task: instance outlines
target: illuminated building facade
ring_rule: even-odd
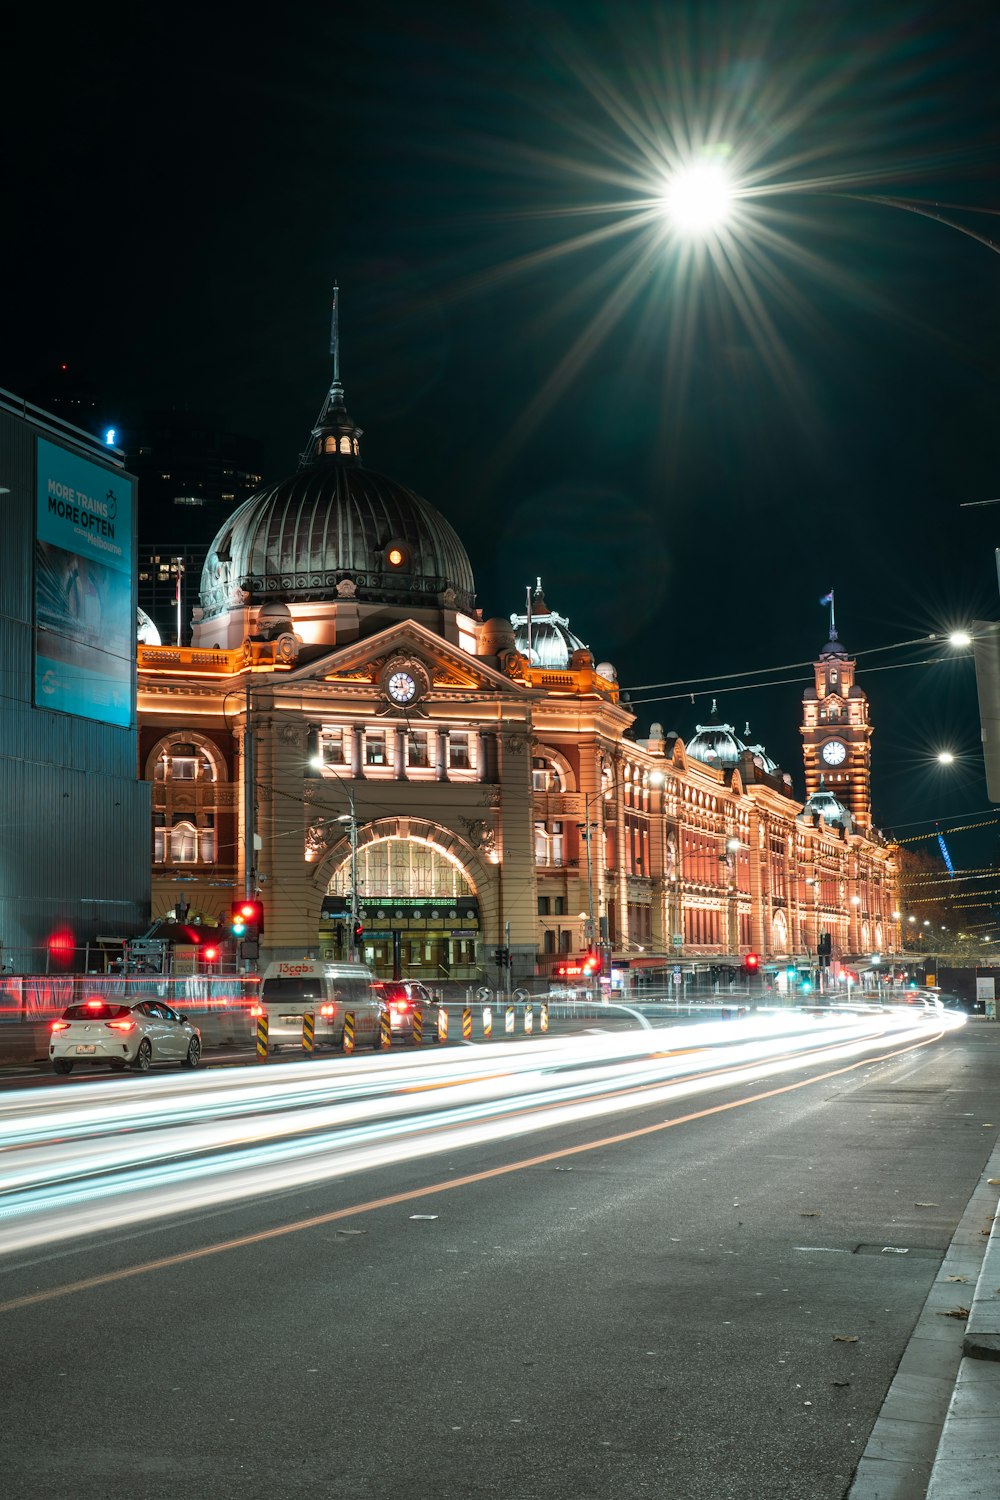
[[[899,950],[895,850],[872,832],[853,781],[848,810],[818,779],[804,808],[766,753],[713,720],[687,743],[653,725],[647,739],[633,739],[634,715],[621,698],[613,666],[598,662],[536,589],[521,615],[483,619],[466,550],[448,522],[419,496],[361,464],[361,431],[347,413],[336,367],[334,381],[298,472],[250,497],[224,522],[207,554],[190,647],[138,646],[140,774],[153,785],[153,915],[166,916],[183,900],[190,916],[223,920],[234,897],[258,891],[266,910],[261,959],[350,952],[352,893],[364,928],[359,953],[381,973],[470,982],[496,978],[494,950],[509,947],[515,979],[555,972],[600,945],[619,967],[721,967],[755,951],[765,966],[814,961],[820,932],[830,932],[835,957]],[[822,743],[808,699],[803,730],[810,745]]]

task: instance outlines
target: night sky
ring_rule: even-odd
[[[263,21],[244,8],[144,7],[41,14],[5,82],[4,309],[0,386],[29,394],[61,360],[87,373],[115,425],[131,402],[188,407],[262,440],[268,480],[292,471],[328,384],[329,287],[340,280],[342,375],[367,464],[415,488],[451,519],[468,547],[486,616],[523,608],[525,585],[541,574],[547,598],[631,690],[641,737],[653,718],[689,738],[717,689],[691,680],[773,667],[777,686],[719,693],[720,707],[801,779],[799,704],[804,668],[827,637],[819,596],[835,588],[840,636],[878,670],[859,677],[873,701],[876,821],[905,835],[923,818],[955,823],[988,816],[971,660],[905,667],[949,651],[877,649],[1000,613],[994,557],[1000,509],[959,507],[1000,496],[997,426],[1000,258],[979,242],[913,213],[829,195],[833,190],[1000,210],[1000,9],[968,4],[422,4],[370,2],[274,7]],[[721,152],[741,182],[797,190],[745,199],[726,260],[678,243],[653,207],[673,162],[692,148]],[[981,864],[995,852],[996,827],[952,838],[956,865]],[[1000,220],[952,207],[946,215],[1000,240]],[[949,772],[931,759],[945,745],[961,755]]]

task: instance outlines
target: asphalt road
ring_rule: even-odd
[[[816,1058],[772,1079],[720,1080],[710,1093],[458,1147],[442,1128],[443,1151],[268,1193],[8,1254],[0,1260],[0,1442],[4,1494],[19,1497],[409,1497],[583,1500],[646,1496],[671,1500],[841,1500],[942,1256],[997,1137],[1000,1029],[976,1022],[922,1048],[887,1040],[868,1063]],[[24,1154],[10,1147],[0,1158],[2,1171]]]

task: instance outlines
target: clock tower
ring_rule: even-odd
[[[820,789],[821,778],[825,786],[850,813],[855,827],[860,830],[868,830],[872,822],[870,788],[870,742],[872,733],[867,696],[854,682],[856,662],[838,639],[831,608],[830,638],[814,664],[815,684],[804,691],[802,733],[807,800]]]

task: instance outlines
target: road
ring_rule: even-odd
[[[62,1085],[0,1094],[0,1418],[6,1493],[14,1497],[503,1497],[508,1500],[651,1496],[682,1500],[841,1500],[951,1235],[998,1137],[991,1110],[1000,1068],[1000,1032],[981,1022],[942,1033],[916,1022],[876,1035],[882,1022],[814,1022],[798,1037],[723,1026],[533,1041],[409,1054]]]

